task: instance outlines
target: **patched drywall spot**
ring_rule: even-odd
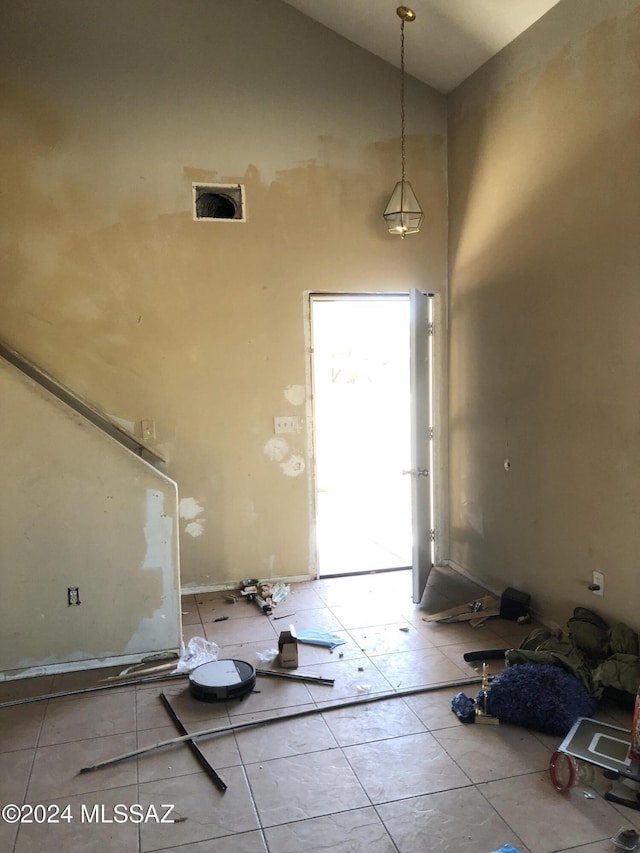
[[[185,533],[195,538],[200,537],[204,532],[205,519],[199,517],[204,511],[204,507],[194,498],[188,497],[180,499],[179,506],[179,511],[180,517],[188,521],[184,529]]]
[[[185,533],[195,538],[200,537],[204,532],[204,520],[196,520],[188,523],[185,527]]]
[[[255,506],[253,501],[247,499],[244,500],[241,512],[243,520],[247,525],[251,525],[255,524],[258,519],[258,515],[255,509]]]
[[[305,469],[305,463],[302,457],[292,454],[286,461],[281,463],[281,468],[284,474],[291,477],[296,477],[303,473]]]
[[[200,515],[204,512],[204,509],[195,498],[188,497],[180,499],[179,507],[180,517],[188,520],[193,519]]]
[[[305,400],[306,394],[304,386],[300,385],[291,385],[284,389],[284,397],[291,405],[298,406],[303,404]]]
[[[147,490],[146,501],[146,522],[144,531],[147,547],[143,564],[144,569],[162,569],[165,575],[169,575],[173,569],[172,545],[173,519],[164,513],[164,496],[161,491]]]
[[[264,447],[264,452],[271,461],[281,461],[287,456],[289,449],[287,442],[284,439],[275,437],[268,440]]]

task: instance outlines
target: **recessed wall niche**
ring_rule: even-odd
[[[202,221],[227,221],[246,222],[245,191],[244,185],[234,184],[214,184],[192,183],[193,195],[193,215],[195,220]]]

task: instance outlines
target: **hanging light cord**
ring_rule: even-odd
[[[401,78],[400,91],[401,113],[401,165],[402,181],[404,184],[405,178],[405,63],[404,58],[405,50],[404,46],[405,40],[404,29],[406,20],[402,17],[401,24]]]

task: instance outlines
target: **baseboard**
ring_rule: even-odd
[[[174,657],[179,657],[183,650],[175,648],[150,652],[115,656],[107,658],[93,659],[81,659],[74,661],[34,666],[23,669],[8,670],[0,673],[0,682],[9,681],[40,676],[61,674],[69,672],[118,666],[128,666],[138,664],[146,660],[157,662]]]
[[[241,581],[207,585],[205,586],[187,585],[181,586],[181,595],[195,595],[233,590],[238,592],[241,588]],[[280,577],[266,579],[262,578],[258,580],[274,584],[279,583],[287,584],[292,583],[307,582],[316,579],[311,575],[302,575],[298,576]]]

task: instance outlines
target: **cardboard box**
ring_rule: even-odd
[[[294,625],[290,625],[288,631],[282,631],[279,636],[278,644],[279,654],[279,661],[281,666],[287,668],[298,668],[298,641]]]

